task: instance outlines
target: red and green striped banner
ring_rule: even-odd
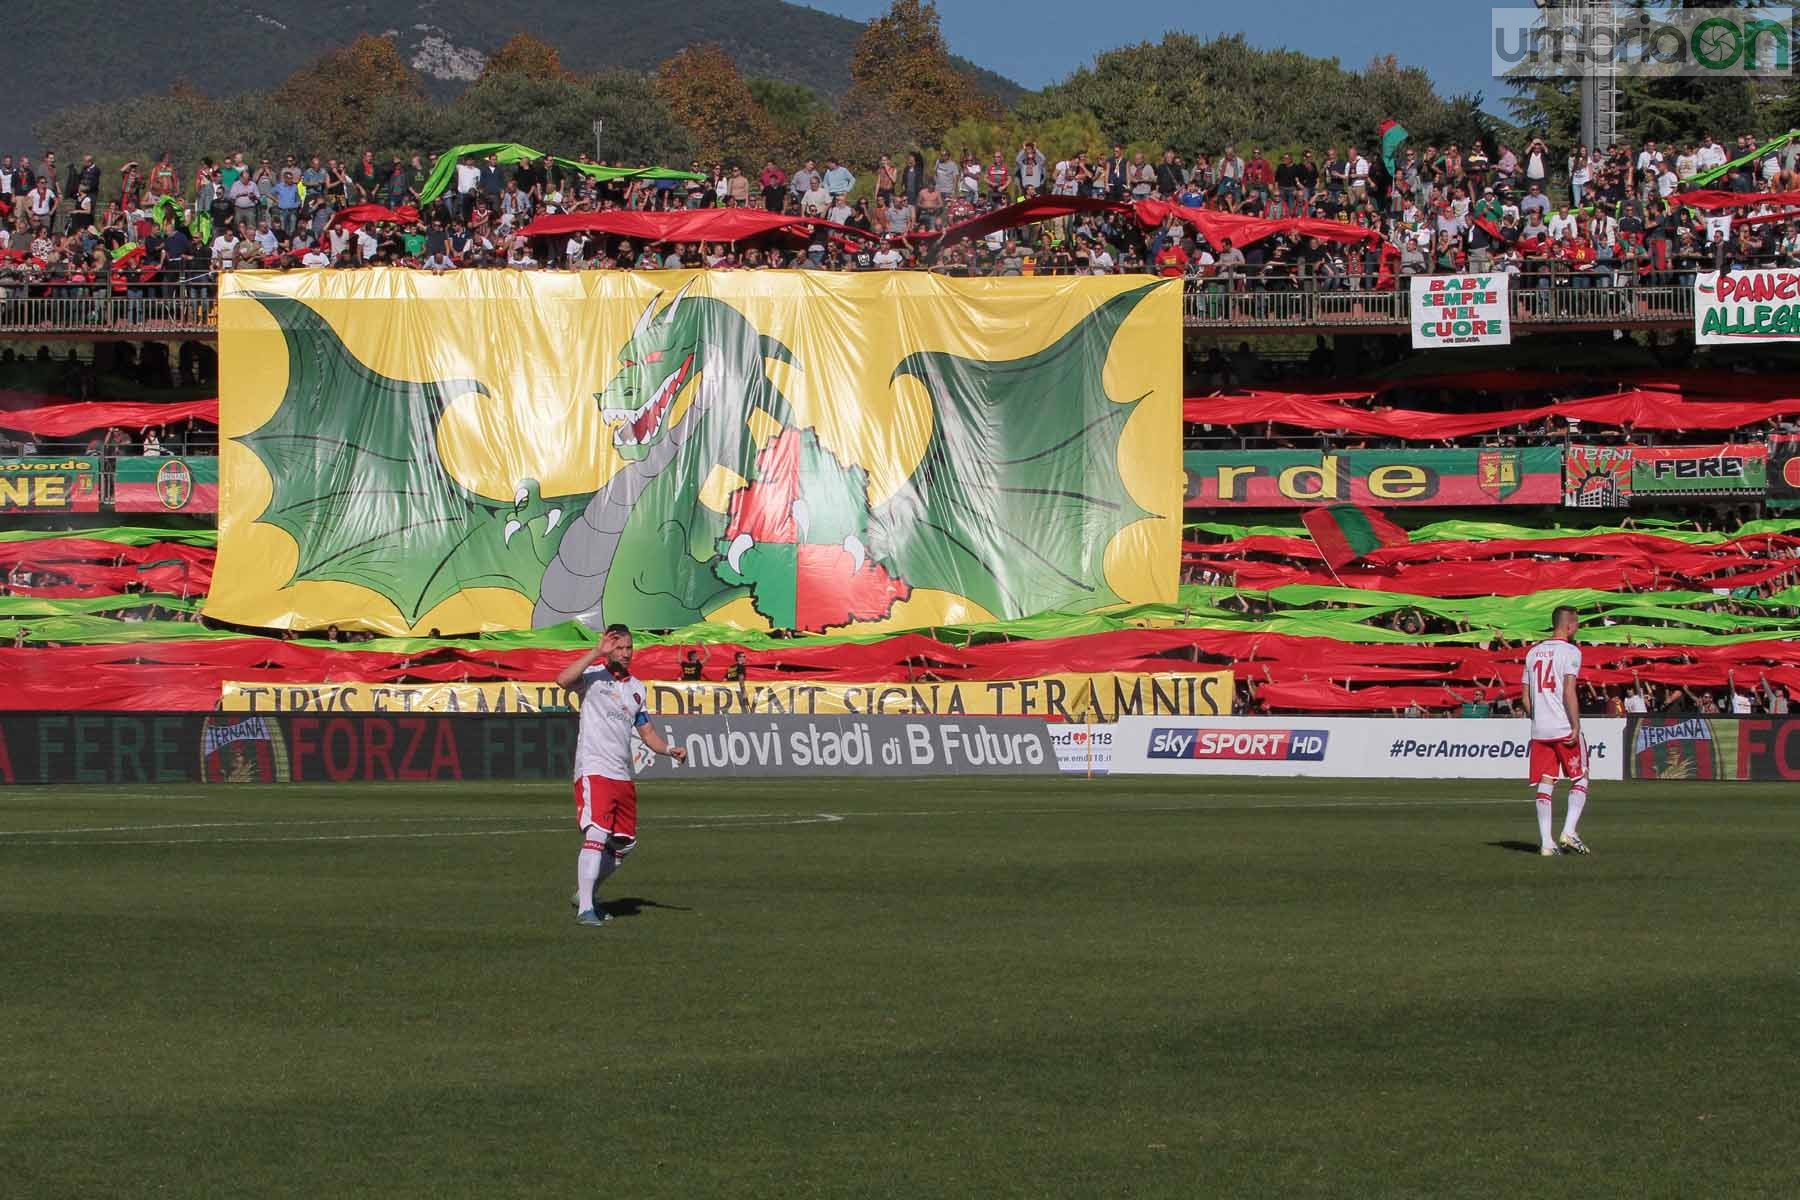
[[[1311,535],[1330,567],[1335,570],[1383,547],[1407,544],[1409,539],[1405,531],[1375,510],[1354,504],[1339,504],[1302,513],[1302,523]]]
[[[214,457],[143,457],[119,459],[116,463],[114,509],[118,511],[206,513],[218,512],[218,459]]]

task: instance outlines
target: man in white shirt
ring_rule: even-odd
[[[894,240],[890,238],[873,256],[873,265],[876,269],[889,270],[897,270],[902,263],[902,256]]]
[[[1540,837],[1540,855],[1555,856],[1562,852],[1586,855],[1590,851],[1577,835],[1577,826],[1588,795],[1587,749],[1581,733],[1577,680],[1581,666],[1581,653],[1572,642],[1580,621],[1574,608],[1559,605],[1552,613],[1553,637],[1533,646],[1526,654],[1521,703],[1531,722],[1528,775],[1535,781],[1535,797]],[[1552,841],[1553,795],[1558,777],[1571,779],[1565,821],[1560,839]]]
[[[1734,670],[1728,670],[1728,688],[1730,695],[1730,711],[1733,716],[1745,716],[1752,715],[1754,711],[1753,697],[1749,691],[1741,688],[1736,683]]]
[[[1722,146],[1709,135],[1703,135],[1702,145],[1697,155],[1698,168],[1703,172],[1724,165],[1728,160]]]
[[[595,647],[557,675],[556,685],[581,697],[578,733],[574,759],[574,788],[577,824],[583,834],[574,902],[579,925],[601,926],[611,917],[599,905],[594,891],[635,847],[636,791],[631,768],[631,739],[634,734],[653,752],[685,762],[686,751],[670,745],[651,722],[644,705],[647,688],[629,672],[634,647],[630,630],[622,624],[608,625]]]
[[[211,242],[211,263],[213,271],[223,271],[231,269],[238,239],[228,225]]]
[[[1578,224],[1576,219],[1569,210],[1569,206],[1565,204],[1561,206],[1557,214],[1551,217],[1548,224],[1549,236],[1553,242],[1561,242],[1565,236],[1571,235],[1577,231]]]
[[[455,170],[456,190],[461,204],[457,215],[465,221],[473,210],[476,195],[480,188],[481,171],[472,159],[464,158],[458,162]]]

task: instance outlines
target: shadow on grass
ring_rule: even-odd
[[[1485,843],[1489,846],[1510,851],[1538,854],[1540,848],[1538,844],[1517,840],[1503,840]]]
[[[651,899],[636,897],[625,897],[617,899],[602,901],[599,907],[614,917],[634,917],[640,915],[644,909],[660,909],[679,912],[689,912],[694,911],[689,907],[664,904]]]

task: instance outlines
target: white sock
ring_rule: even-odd
[[[576,895],[577,907],[580,912],[588,912],[594,908],[594,890],[601,876],[603,843],[595,839],[584,840],[578,859],[578,878]]]
[[[599,868],[595,884],[596,888],[608,878],[620,866],[620,859],[612,850],[605,850],[600,857]]]
[[[1548,848],[1554,845],[1552,832],[1553,822],[1553,810],[1552,801],[1554,786],[1553,781],[1542,781],[1538,786],[1536,794],[1536,809],[1542,847]]]
[[[1584,807],[1587,796],[1587,778],[1584,776],[1574,781],[1568,794],[1566,815],[1562,833],[1565,838],[1576,836],[1577,824]]]

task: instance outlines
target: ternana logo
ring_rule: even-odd
[[[1152,759],[1174,759],[1268,761],[1324,761],[1329,738],[1329,731],[1273,728],[1263,729],[1155,727],[1152,731],[1148,747],[1148,757]]]

